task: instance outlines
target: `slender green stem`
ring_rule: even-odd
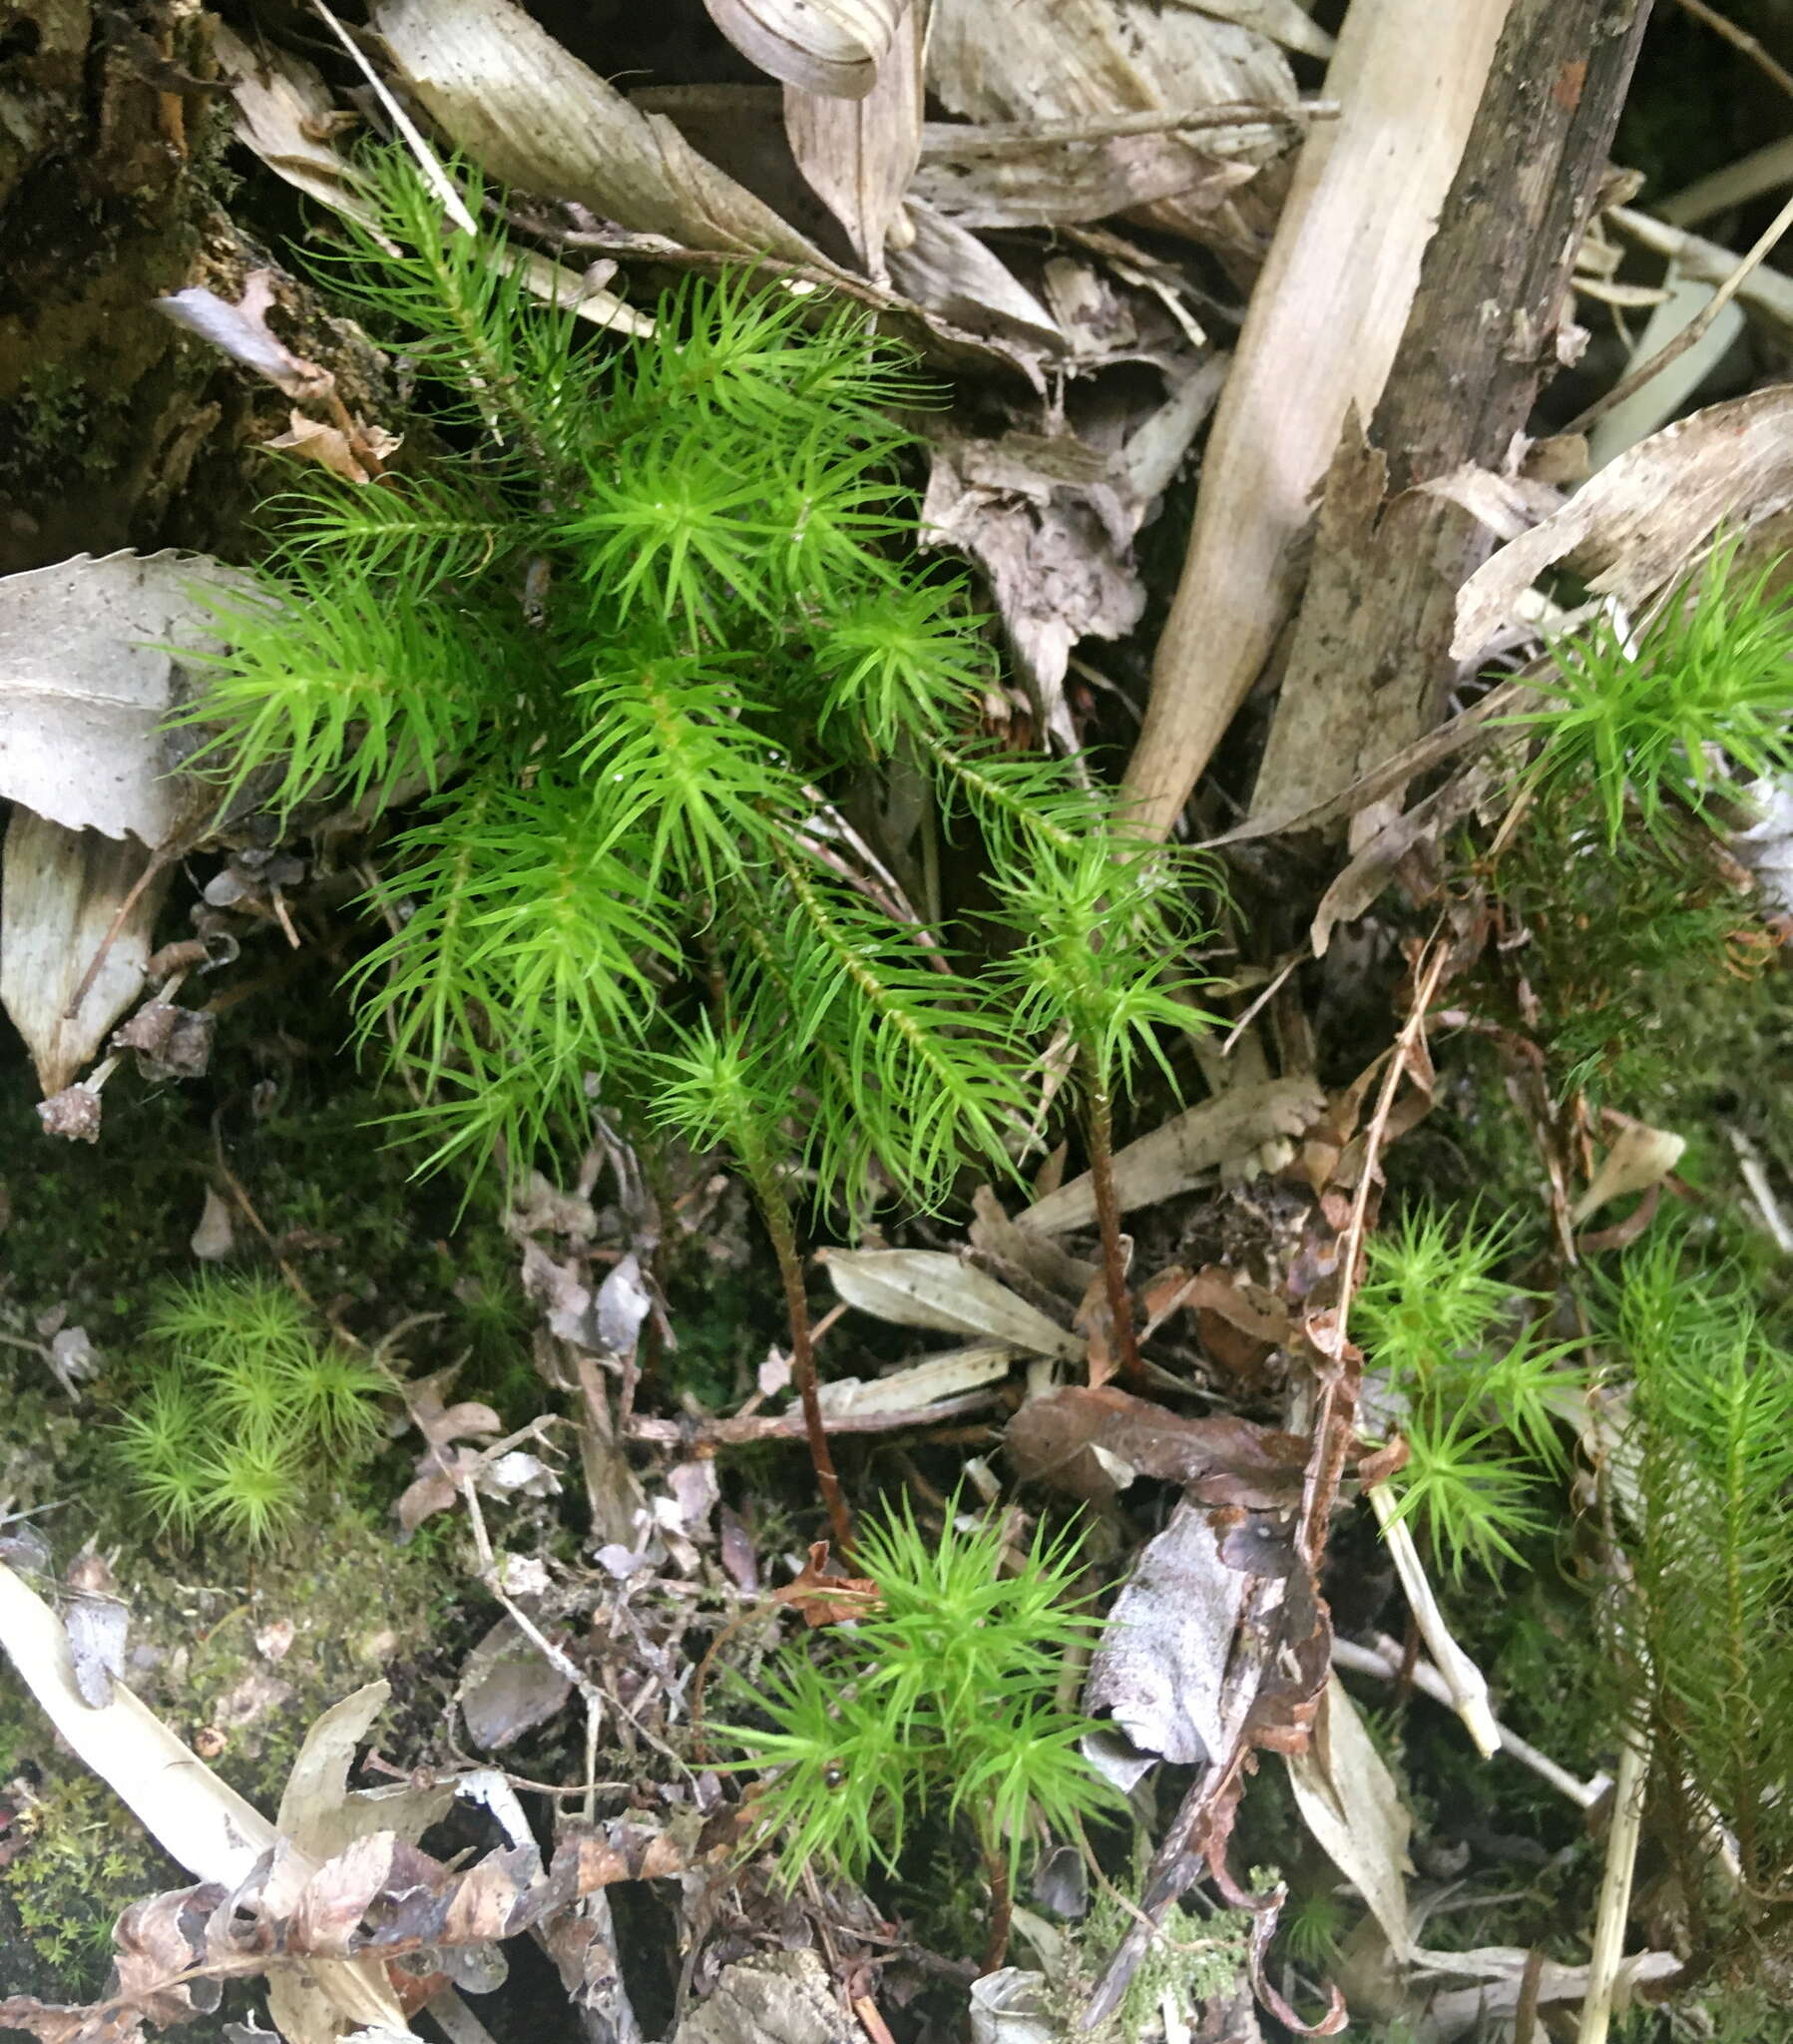
[[[1121,1377],[1128,1389],[1141,1396],[1146,1388],[1142,1363],[1137,1348],[1121,1239],[1120,1217],[1113,1172],[1113,1116],[1111,1099],[1100,1074],[1091,1069],[1087,1113],[1091,1171],[1102,1242],[1105,1280],[1111,1316],[1114,1351]]]
[[[789,1205],[768,1159],[747,1158],[749,1175],[773,1245],[785,1295],[792,1342],[792,1371],[800,1396],[811,1460],[827,1510],[838,1558],[847,1559],[853,1548],[852,1521],[833,1461],[819,1403],[805,1285]]]

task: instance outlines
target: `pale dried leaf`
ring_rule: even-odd
[[[321,1862],[343,1848],[357,1832],[345,1823],[342,1813],[349,1795],[348,1773],[355,1754],[390,1698],[390,1684],[382,1680],[363,1687],[324,1711],[309,1727],[284,1786],[277,1814],[277,1829],[300,1851]]]
[[[940,1329],[989,1339],[1067,1361],[1082,1360],[1085,1343],[1005,1286],[967,1263],[945,1253],[907,1250],[851,1252],[825,1251],[821,1257],[837,1295],[850,1305],[896,1324]]]
[[[1311,1743],[1303,1753],[1284,1756],[1297,1805],[1314,1838],[1361,1895],[1381,1927],[1396,1960],[1405,1960],[1412,1944],[1404,1876],[1410,1869],[1407,1851],[1412,1822],[1394,1779],[1365,1730],[1354,1703],[1335,1673],[1330,1677]]]
[[[375,234],[375,216],[354,188],[354,175],[344,155],[324,139],[340,118],[332,95],[317,67],[276,46],[253,53],[224,23],[213,22],[214,47],[231,79],[231,93],[238,111],[236,137],[287,183]],[[654,320],[597,283],[591,283],[536,251],[520,251],[515,256],[529,288],[537,295],[574,309],[576,315],[597,325],[638,334],[653,333]]]
[[[818,1387],[822,1411],[830,1416],[896,1411],[914,1411],[1003,1380],[1015,1361],[1031,1351],[1024,1347],[1000,1343],[979,1343],[943,1352],[873,1379],[839,1378]]]
[[[1677,576],[1720,526],[1744,530],[1793,503],[1793,388],[1781,383],[1695,412],[1636,444],[1591,478],[1563,509],[1493,554],[1459,591],[1452,658],[1472,662],[1515,616],[1535,580],[1561,561],[1575,569],[1597,595],[1612,596],[1630,611]]]
[[[1110,1715],[1137,1751],[1183,1765],[1200,1766],[1227,1751],[1228,1733],[1223,1711],[1225,1680],[1250,1578],[1224,1561],[1204,1508],[1179,1504],[1168,1525],[1142,1548],[1093,1658],[1085,1692],[1085,1710]]]
[[[1101,1265],[1073,1255],[1046,1233],[1010,1217],[990,1187],[979,1187],[974,1196],[974,1219],[966,1235],[973,1250],[1010,1267],[1047,1290],[1073,1303],[1082,1299],[1101,1271]]]
[[[1001,336],[1055,354],[1063,351],[1064,337],[1050,311],[982,241],[913,196],[906,205],[904,219],[910,232],[900,245],[893,239],[888,252],[889,270],[896,287],[917,304],[973,334]]]
[[[921,516],[924,543],[971,556],[986,573],[1008,637],[1046,727],[1068,752],[1080,743],[1064,696],[1071,651],[1085,637],[1115,639],[1133,629],[1143,612],[1145,598],[1131,558],[1131,544],[1213,403],[1224,370],[1220,357],[1181,364],[1183,374],[1166,401],[1141,405],[1115,395],[1107,414],[1086,420],[1083,437],[1018,430],[993,439],[973,436],[944,420],[929,431],[931,470]]]
[[[906,236],[901,209],[918,159],[922,129],[922,46],[928,0],[916,0],[901,11],[891,40],[878,59],[875,80],[863,96],[843,98],[795,83],[785,85],[784,128],[799,171],[847,232],[868,274],[880,282],[886,278],[885,244],[893,228]]]
[[[1006,1966],[971,1982],[969,2014],[971,2044],[1059,2044],[1065,2034],[1064,2024],[1057,2014],[1051,1980],[1045,1972]]]
[[[1164,135],[1106,137],[1083,142],[1044,136],[1025,148],[1005,148],[999,153],[980,146],[982,130],[965,124],[930,124],[922,133],[922,159],[911,187],[914,196],[967,229],[1055,228],[1095,222],[1174,197],[1181,209],[1218,205],[1256,174],[1252,165],[1216,157],[1203,161],[1188,144]]]
[[[192,286],[152,301],[156,310],[295,399],[316,400],[334,391],[334,376],[325,368],[294,353],[268,326],[265,315],[273,301],[274,278],[271,270],[250,271],[237,301],[226,300],[206,286]]]
[[[1113,1161],[1117,1196],[1121,1212],[1162,1201],[1197,1184],[1206,1172],[1251,1153],[1271,1138],[1298,1136],[1325,1104],[1323,1091],[1311,1080],[1285,1079],[1240,1086],[1188,1110],[1119,1151]],[[1020,1218],[1030,1227],[1049,1234],[1093,1225],[1096,1219],[1095,1190],[1088,1173],[1037,1203]]]
[[[230,1886],[245,1878],[276,1837],[274,1826],[215,1774],[120,1682],[113,1685],[110,1703],[95,1709],[80,1694],[67,1633],[55,1612],[11,1569],[0,1563],[0,1645],[59,1733],[85,1765],[110,1785],[153,1837],[181,1864],[201,1879]]]
[[[733,45],[770,76],[810,94],[860,100],[873,92],[882,64],[906,18],[925,13],[926,0],[704,0],[712,20]]]
[[[153,856],[130,837],[118,842],[94,830],[68,829],[22,805],[15,808],[7,829],[0,883],[0,1001],[30,1050],[42,1092],[49,1099],[67,1096],[71,1082],[106,1040],[115,1022],[143,994],[155,923],[173,876],[172,866],[144,879]],[[69,1012],[74,997],[126,901],[141,887],[77,1010]]]
[[[823,270],[834,266],[764,204],[692,150],[668,118],[643,112],[557,42],[512,0],[382,0],[372,18],[406,85],[445,133],[496,179],[522,191],[578,203],[630,230],[662,235],[684,247],[772,256]]]
[[[204,654],[219,650],[218,624],[196,593],[249,594],[254,586],[239,572],[205,556],[166,552],[145,556],[122,552],[98,558],[86,555],[0,580],[0,795],[72,830],[90,827],[116,838],[131,833],[150,846],[161,844],[199,809],[170,771],[160,722],[178,700],[181,650]]]
[[[551,1721],[566,1706],[574,1687],[507,1616],[500,1619],[470,1653],[462,1671],[457,1697],[473,1745],[486,1753],[500,1751],[527,1732]]]
[[[199,1261],[211,1263],[221,1262],[228,1257],[233,1246],[233,1220],[231,1208],[213,1188],[207,1187],[202,1215],[190,1240],[190,1250]]]
[[[711,1993],[684,2017],[673,2033],[672,2044],[846,2044],[858,2034],[840,2015],[829,1974],[813,1949],[752,1955],[724,1966]]]
[[[652,1309],[654,1297],[644,1280],[639,1257],[632,1250],[610,1272],[599,1288],[596,1301],[596,1329],[600,1351],[622,1359],[634,1356],[642,1327]]]
[[[112,1702],[114,1681],[122,1680],[130,1620],[129,1608],[119,1596],[96,1588],[75,1591],[65,1597],[63,1610],[78,1693],[91,1708],[102,1709]]]
[[[1192,6],[1200,12],[1246,27],[1301,53],[1325,59],[1332,54],[1335,41],[1312,21],[1298,0],[1177,0],[1177,4]]]
[[[1149,112],[1171,113],[1230,103],[1286,105],[1298,97],[1293,72],[1277,44],[1251,28],[1184,6],[1142,7],[1125,0],[1077,0],[992,7],[984,0],[938,0],[928,53],[929,87],[949,111],[978,123],[1069,122],[1084,118]],[[1202,184],[1216,156],[1231,157],[1255,169],[1276,153],[1282,142],[1261,131],[1203,130],[1198,142],[1169,141],[1187,162],[1190,204],[1173,193],[1148,204],[1141,217],[1170,232],[1237,249],[1269,227],[1268,211],[1213,205]]]
[[[1758,820],[1728,839],[1730,850],[1755,876],[1760,893],[1773,911],[1793,916],[1793,776],[1768,776],[1749,785],[1745,793],[1757,812]]]
[[[1457,169],[1509,2],[1476,0],[1441,12],[1431,0],[1388,0],[1348,10],[1326,83],[1342,116],[1309,127],[1267,261],[1257,281],[1208,444],[1193,530],[1170,620],[1158,648],[1146,723],[1127,773],[1141,820],[1155,831],[1167,830],[1257,675],[1294,603],[1301,579],[1301,539],[1349,412],[1371,420],[1407,322],[1422,256]]]
[[[325,139],[337,114],[331,94],[316,68],[274,44],[251,50],[224,21],[212,23],[213,48],[227,78],[237,111],[236,138],[283,180],[316,201],[371,228],[372,213],[351,188],[351,173],[342,155]]]
[[[1570,1214],[1571,1226],[1580,1227],[1590,1216],[1611,1201],[1656,1185],[1675,1168],[1686,1147],[1686,1137],[1634,1122],[1622,1129]]]

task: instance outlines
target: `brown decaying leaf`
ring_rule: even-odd
[[[879,1599],[878,1587],[872,1579],[843,1576],[827,1569],[829,1550],[827,1542],[815,1542],[809,1547],[802,1570],[790,1583],[771,1592],[772,1601],[787,1604],[799,1611],[808,1627],[845,1622],[864,1616]]]
[[[1094,1502],[1114,1498],[1119,1487],[1098,1456],[1097,1449],[1139,1475],[1186,1484],[1201,1501],[1260,1509],[1290,1508],[1298,1501],[1309,1444],[1303,1437],[1276,1431],[1232,1415],[1187,1419],[1151,1402],[1109,1387],[1067,1386],[1027,1402],[1009,1423],[1004,1442],[1011,1464],[1023,1480],[1039,1481]]]
[[[404,1385],[407,1411],[428,1445],[417,1463],[417,1474],[394,1507],[401,1526],[408,1531],[435,1513],[454,1506],[463,1476],[478,1460],[476,1453],[453,1446],[460,1439],[500,1434],[504,1428],[498,1414],[489,1406],[475,1400],[444,1406],[443,1394],[457,1372],[457,1365]]]

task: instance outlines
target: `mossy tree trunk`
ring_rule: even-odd
[[[0,0],[0,572],[13,572],[85,551],[212,542],[245,503],[237,454],[246,433],[247,398],[224,367],[153,310],[153,299],[201,279],[218,245],[234,238],[219,198],[230,103],[204,79],[213,69],[203,15],[185,0],[151,0],[131,8],[111,0]]]

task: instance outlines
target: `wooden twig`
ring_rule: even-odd
[[[808,1429],[804,1413],[800,1410],[772,1416],[746,1414],[696,1422],[642,1416],[632,1417],[622,1429],[624,1438],[673,1448],[736,1446],[768,1441],[806,1439]],[[912,1410],[820,1413],[823,1432],[848,1434],[888,1432],[932,1424],[988,1408],[1001,1398],[997,1389],[966,1393]]]
[[[1772,56],[1755,36],[1732,22],[1704,0],[1678,0],[1682,9],[1718,34],[1758,67],[1781,91],[1793,98],[1793,75]]]
[[[1501,1751],[1527,1768],[1584,1811],[1595,1808],[1611,1790],[1612,1779],[1602,1774],[1583,1782],[1497,1720]],[[1400,1644],[1381,1634],[1370,1647],[1335,1637],[1331,1648],[1334,1667],[1392,1682],[1403,1673],[1404,1658]],[[1452,1688],[1434,1664],[1419,1658],[1407,1672],[1414,1688],[1448,1708],[1456,1708]]]
[[[1656,353],[1637,365],[1562,430],[1566,434],[1580,434],[1653,378],[1700,339],[1725,306],[1793,225],[1793,198],[1789,198],[1771,223],[1692,320],[1678,331]]]
[[[1647,0],[1513,0],[1455,181],[1430,242],[1385,391],[1357,435],[1348,424],[1331,453],[1316,548],[1252,804],[1266,814],[1325,797],[1431,727],[1457,668],[1451,652],[1459,589],[1496,545],[1495,535],[1458,502],[1424,487],[1470,464],[1500,471],[1554,361],[1556,334],[1570,305],[1568,280],[1601,189],[1611,138],[1647,13]],[[1488,205],[1495,191],[1508,195],[1504,217]]]

